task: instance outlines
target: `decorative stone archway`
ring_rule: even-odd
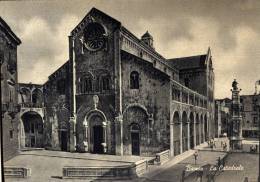
[[[44,144],[44,137],[43,139],[44,128],[43,126],[44,122],[42,116],[38,113],[33,111],[23,112],[20,118],[20,147],[23,148],[42,148]]]
[[[85,152],[98,153],[106,153],[107,151],[107,120],[105,114],[101,111],[97,109],[96,109],[94,110],[93,110],[88,113],[87,114],[83,123],[84,129],[84,142]]]
[[[133,104],[129,106],[128,106],[123,113],[123,152],[124,154],[133,155],[145,155],[149,155],[150,151],[150,141],[151,137],[150,128],[152,124],[152,120],[150,118],[149,120],[149,115],[145,107],[138,104]],[[138,142],[139,146],[138,148],[137,144]],[[139,128],[139,130],[136,129]]]

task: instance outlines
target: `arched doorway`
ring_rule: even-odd
[[[87,120],[88,120],[88,141],[90,149],[90,152],[95,153],[101,154],[106,152],[106,148],[104,147],[108,147],[106,145],[106,119],[98,112],[95,112],[91,113]]]
[[[21,131],[24,135],[24,142],[21,143],[25,146],[23,146],[21,147],[38,148],[42,148],[43,146],[43,122],[42,118],[38,113],[31,111],[24,113],[21,118],[22,120],[22,129],[25,131]]]
[[[177,110],[174,114],[173,121],[174,125],[174,129],[173,134],[174,132],[174,156],[175,156],[179,154],[180,154],[180,118],[178,113]]]
[[[151,138],[151,134],[149,130],[149,127],[151,127],[148,122],[148,114],[145,108],[141,106],[137,105],[135,105],[127,108],[123,114],[123,140],[124,154],[133,155],[148,155],[151,151],[152,145],[148,142]]]
[[[190,148],[193,149],[195,145],[194,144],[194,117],[193,113],[190,113],[190,127],[189,125],[190,129]]]
[[[140,155],[140,128],[138,124],[134,123],[131,126],[131,130],[130,128],[131,133],[131,137],[132,151],[132,155]]]
[[[182,146],[183,148],[183,152],[188,150],[188,120],[186,112],[184,111],[182,115],[182,125],[183,123],[182,132],[182,138],[183,142]]]

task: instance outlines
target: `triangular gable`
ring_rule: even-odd
[[[107,19],[115,24],[116,24],[117,27],[120,27],[121,25],[121,23],[115,19],[101,11],[93,7],[81,21],[71,32],[71,35],[74,36],[78,34],[78,32],[80,32],[84,29],[87,24],[91,22],[95,22],[96,21],[96,17],[98,17],[99,16],[105,18],[103,19]]]

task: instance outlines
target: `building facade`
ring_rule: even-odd
[[[260,96],[259,94],[257,95],[241,95],[240,98],[241,107],[242,123],[242,136],[245,138],[257,138],[259,135],[258,129],[259,119],[259,110],[260,100]],[[222,133],[227,133],[228,136],[230,136],[229,130],[230,126],[231,116],[231,107],[232,103],[230,99],[226,98],[224,99],[217,99],[216,102],[216,116],[215,114],[216,123],[218,123],[218,127],[219,135],[224,134]]]
[[[0,51],[1,73],[1,120],[2,130],[1,132],[3,144],[3,157],[4,161],[5,161],[16,155],[19,147],[18,133],[19,129],[18,130],[19,120],[19,115],[18,98],[17,85],[18,81],[17,80],[18,75],[17,74],[17,48],[21,43],[20,39],[15,35],[11,29],[4,20],[0,16]]]
[[[257,138],[259,135],[259,131],[258,126],[260,118],[259,117],[259,110],[258,106],[260,105],[260,96],[259,94],[257,95],[244,95],[240,96],[241,100],[242,108],[242,115],[243,121],[242,119],[243,133],[243,137],[250,138]]]
[[[172,156],[177,155],[196,146],[215,135],[214,123],[214,74],[210,49],[203,55],[168,60],[155,51],[153,44],[153,37],[147,32],[139,39],[124,27],[120,22],[100,11],[93,8],[79,24],[73,29],[69,38],[69,59],[63,66],[50,76],[48,81],[44,84],[45,108],[46,135],[51,136],[48,142],[51,148],[58,150],[74,151],[76,146],[76,151],[96,153],[105,153],[121,155],[140,155],[149,156],[161,151],[170,149]]]
[[[231,117],[231,100],[228,98],[224,98],[226,99],[219,99],[215,100],[215,105],[216,103],[215,110],[215,114],[216,126],[215,126],[217,129],[216,137],[226,136],[224,135],[230,136],[229,129],[229,125]]]
[[[215,127],[214,75],[211,52],[209,48],[206,54],[182,58],[166,59],[156,51],[153,45],[153,37],[147,32],[139,39],[128,30],[117,20],[94,8],[93,8],[71,32],[69,38],[69,59],[59,69],[49,76],[48,80],[44,85],[26,84],[20,84],[20,100],[23,104],[20,115],[21,129],[20,135],[22,147],[42,147],[52,150],[74,151],[96,153],[105,153],[119,155],[133,155],[152,156],[161,151],[169,150],[172,157],[189,150],[215,136]]]

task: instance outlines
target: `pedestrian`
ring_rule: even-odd
[[[218,161],[218,165],[217,163],[218,167],[218,169],[221,165],[221,160],[219,156]]]
[[[194,156],[195,164],[195,166],[197,161],[198,155],[198,151],[195,151]]]
[[[256,152],[258,152],[258,145],[256,144],[255,148],[256,146]]]

